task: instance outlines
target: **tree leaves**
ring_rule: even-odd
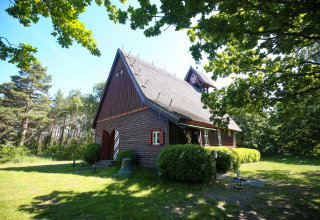
[[[266,0],[258,1],[214,0],[209,2],[190,0],[183,1],[177,0],[162,0],[160,8],[146,0],[139,0],[140,7],[136,8],[128,6],[127,11],[123,11],[112,4],[110,0],[95,0],[99,6],[104,5],[109,15],[109,19],[117,23],[125,24],[128,19],[133,30],[147,28],[144,33],[147,37],[160,35],[169,25],[175,26],[176,30],[187,29],[190,41],[194,43],[190,48],[191,54],[196,61],[202,59],[202,53],[208,54],[209,64],[204,67],[207,72],[212,72],[212,79],[234,76],[234,82],[230,86],[215,91],[209,96],[203,96],[202,100],[207,108],[211,108],[213,124],[218,125],[224,121],[222,113],[231,113],[236,108],[242,108],[249,112],[271,111],[278,102],[291,106],[292,112],[301,111],[301,102],[312,106],[320,97],[320,20],[320,2],[315,0],[270,1]],[[16,18],[25,26],[38,22],[40,16],[51,17],[54,28],[53,34],[61,46],[68,48],[75,41],[90,51],[93,55],[101,56],[92,35],[78,19],[80,14],[91,4],[91,0],[81,0],[77,1],[65,0],[48,0],[30,1],[16,0],[14,5],[6,9],[7,13]],[[37,49],[24,45],[24,53],[4,44],[1,37],[1,60],[10,59],[10,62],[17,63],[21,67],[28,67],[28,63],[35,60],[33,54]],[[198,16],[197,25],[192,27],[191,19]],[[124,0],[119,1],[124,4]]]
[[[6,38],[2,37],[0,37],[0,59],[4,61],[8,59],[9,60],[8,62],[13,64],[17,64],[18,69],[19,68],[29,68],[31,63],[38,61],[34,55],[37,51],[37,49],[28,44],[21,44],[18,46],[10,43]]]
[[[161,18],[145,31],[146,37],[161,35],[161,28],[167,24],[176,26],[176,31],[187,27],[190,41],[195,44],[190,47],[191,54],[195,60],[202,59],[202,52],[208,54],[209,64],[204,67],[207,72],[213,72],[212,80],[216,80],[220,77],[227,77],[235,75],[233,84],[220,90],[216,90],[209,96],[203,95],[202,100],[206,106],[212,110],[214,124],[222,123],[221,119],[222,113],[232,112],[232,108],[243,108],[250,112],[259,112],[269,110],[274,107],[277,102],[281,102],[291,105],[307,101],[309,105],[319,99],[320,81],[319,43],[320,37],[319,12],[317,8],[320,4],[317,0],[291,1],[242,1],[230,0],[226,1],[216,0],[209,3],[202,1],[193,1],[163,0],[160,9],[152,13],[148,9],[152,5],[146,1],[140,1],[141,7],[136,9],[129,7],[132,29],[143,28],[153,23],[152,18]],[[196,26],[191,27],[191,19],[197,15],[201,15]],[[300,107],[292,107],[293,111],[301,111]]]

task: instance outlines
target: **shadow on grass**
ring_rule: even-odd
[[[255,179],[260,179],[268,181],[271,185],[261,189],[261,191],[255,195],[255,200],[252,202],[253,210],[261,214],[261,216],[267,219],[319,219],[320,207],[320,173],[317,171],[292,172],[289,170],[274,170],[270,171],[262,170],[256,170],[251,172],[246,170],[245,175]],[[244,187],[249,188],[245,184]],[[277,213],[277,217],[273,216]]]
[[[294,177],[286,177],[290,185],[279,185],[261,188],[244,185],[245,189],[241,191],[234,190],[233,186],[228,189],[215,184],[200,185],[194,184],[175,183],[165,180],[158,185],[157,178],[157,171],[149,168],[136,168],[137,173],[126,177],[118,176],[114,177],[110,174],[117,172],[117,168],[113,167],[102,173],[82,173],[82,175],[99,176],[113,179],[100,190],[86,192],[72,191],[53,191],[47,195],[34,196],[32,203],[19,206],[19,211],[31,213],[34,219],[158,219],[190,218],[195,219],[227,219],[234,218],[257,219],[261,218],[272,219],[318,219],[320,204],[320,194],[319,177],[305,173],[303,178],[311,179],[305,181],[305,185],[295,185]],[[277,178],[283,178],[288,174],[279,172]],[[266,171],[256,171],[259,175],[264,176]],[[210,193],[210,197],[204,195]]]
[[[182,217],[184,218],[205,219],[217,216],[221,219],[227,219],[227,213],[218,207],[218,201],[199,199],[201,193],[204,186],[200,185],[172,183],[168,181],[164,181],[158,184],[157,177],[157,171],[149,168],[137,168],[137,174],[128,176],[125,178],[121,176],[113,177],[109,175],[113,180],[112,184],[107,184],[104,189],[97,191],[84,192],[66,191],[54,191],[49,194],[34,197],[32,203],[19,206],[19,211],[31,213],[34,219],[73,219],[77,218],[84,219],[169,219]]]
[[[228,191],[218,188],[214,185],[198,185],[174,183],[167,181],[157,184],[157,171],[149,168],[136,167],[136,174],[123,178],[122,176],[112,177],[111,174],[118,172],[121,167],[117,166],[106,169],[99,168],[95,171],[73,171],[72,162],[70,164],[58,165],[50,165],[26,167],[12,167],[0,169],[8,171],[25,172],[59,173],[106,178],[110,178],[113,180],[100,190],[87,192],[69,191],[53,191],[49,194],[35,196],[32,202],[19,207],[19,211],[31,213],[34,219],[73,219],[77,218],[84,219],[161,219],[182,218],[205,219],[212,218],[227,219],[231,216],[238,218],[244,217],[234,213],[244,214],[247,219],[255,219],[262,217],[268,219],[317,219],[320,211],[320,176],[318,171],[298,172],[291,175],[290,170],[275,170],[269,171],[263,170],[245,171],[254,178],[261,177],[274,182],[271,186],[263,188],[257,188],[246,185],[243,191],[235,191],[232,186]],[[208,190],[212,193],[213,197],[203,197],[204,190]],[[223,207],[219,201],[226,201],[227,205]],[[226,199],[216,197],[224,193]],[[246,200],[247,194],[251,194],[250,201]],[[273,158],[273,162],[278,162],[280,158]],[[231,207],[236,203],[238,207]]]
[[[120,166],[116,166],[105,169],[106,168],[96,168],[96,170],[94,173],[92,169],[89,170],[77,171],[74,170],[79,169],[86,168],[90,168],[90,166],[81,167],[77,162],[75,167],[73,167],[73,162],[69,162],[71,163],[63,164],[51,164],[37,165],[33,165],[21,167],[12,167],[0,168],[1,171],[5,171],[26,172],[30,172],[49,173],[53,173],[70,174],[86,176],[99,176],[112,173],[118,172],[120,168]]]

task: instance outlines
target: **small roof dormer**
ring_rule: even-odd
[[[213,84],[211,80],[203,73],[201,71],[194,69],[191,65],[186,75],[184,80],[190,84],[195,86],[199,88],[201,92],[207,92],[208,94],[208,89],[209,87],[216,88]]]

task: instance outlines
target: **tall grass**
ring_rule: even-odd
[[[82,159],[82,154],[84,147],[75,145],[65,146],[54,145],[49,147],[48,149],[43,149],[39,150],[36,156],[34,151],[24,146],[0,145],[0,164],[7,163],[18,163],[25,162],[29,163],[38,162],[61,161],[66,160],[73,160]]]

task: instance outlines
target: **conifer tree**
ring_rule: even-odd
[[[33,129],[29,129],[30,125],[34,126],[47,120],[47,113],[50,100],[48,96],[48,91],[51,86],[52,77],[46,73],[47,69],[42,67],[41,63],[35,62],[27,69],[21,69],[18,75],[11,76],[11,82],[0,84],[0,123],[2,124],[2,128],[13,129],[20,132],[15,132],[15,142],[20,145],[29,140],[34,134]],[[28,132],[29,137],[26,136]]]

